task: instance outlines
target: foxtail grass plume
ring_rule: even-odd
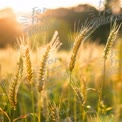
[[[107,41],[106,45],[104,49],[104,53],[103,56],[104,60],[106,60],[110,50],[113,44],[116,39],[118,32],[121,26],[121,24],[117,25],[117,24],[115,21],[114,23],[111,30],[108,38]]]
[[[51,41],[47,46],[45,51],[42,57],[42,59],[40,65],[39,81],[38,85],[37,88],[38,86],[38,91],[41,92],[44,88],[45,80],[45,76],[47,65],[46,66],[47,62],[47,61],[52,50],[56,50],[61,46],[61,42],[60,42],[58,37],[58,33],[56,30]]]

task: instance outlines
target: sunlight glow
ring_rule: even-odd
[[[69,7],[74,6],[79,4],[83,4],[87,3],[92,5],[96,7],[98,7],[100,2],[100,1],[104,1],[102,0],[93,0],[95,1],[89,0],[66,0],[68,1],[64,0],[49,0],[51,1],[47,0],[34,0],[36,1],[24,0],[19,1],[17,0],[3,0],[5,1],[0,1],[0,9],[2,9],[6,7],[10,7],[17,12],[21,12],[19,11],[23,12],[32,11],[32,8],[37,7],[42,8],[40,7],[51,8],[65,7]]]

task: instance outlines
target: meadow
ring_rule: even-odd
[[[88,37],[92,34],[94,26],[88,25],[83,26],[74,38],[73,46],[69,44],[70,50],[60,50],[60,48],[63,44],[60,40],[59,33],[55,31],[51,41],[48,41],[48,43],[44,44],[40,47],[33,48],[33,45],[29,43],[29,38],[25,39],[24,37],[18,37],[17,42],[14,49],[10,47],[0,50],[0,122],[122,122],[122,52],[122,45],[121,38],[119,38],[118,33],[121,25],[114,22],[110,30],[106,45],[101,45],[95,42],[91,42]]]

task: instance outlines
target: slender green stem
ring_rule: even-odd
[[[104,58],[104,60],[103,64],[104,62],[103,67],[103,81],[101,82],[101,86],[99,94],[98,109],[98,116],[100,113],[100,103],[104,96],[104,89],[106,78],[106,60]]]
[[[104,93],[104,89],[106,78],[106,60],[104,60],[104,73],[102,86],[101,88],[102,90],[101,94],[102,92],[101,97],[103,97]]]
[[[69,88],[68,88],[68,109],[70,109],[70,92],[72,92],[70,91],[71,76],[72,75],[71,72],[69,72]],[[70,112],[70,111],[69,111]],[[69,113],[68,113],[69,114]],[[69,116],[69,115],[68,116]]]
[[[25,105],[24,101],[24,97],[22,97],[22,101],[23,109],[24,114],[26,114]],[[22,89],[24,89],[24,85],[22,81]],[[25,122],[27,122],[27,118],[25,118]]]
[[[104,62],[103,66],[104,64],[103,69],[103,81],[101,82],[100,95],[103,99],[104,91],[104,89],[106,77],[106,60],[104,60]]]
[[[12,113],[11,120],[13,122],[15,115],[15,110],[13,109],[11,109],[11,115]]]
[[[38,107],[38,122],[41,122],[41,102],[39,101]],[[41,93],[38,95],[40,95],[39,98],[39,100],[41,99]]]
[[[33,115],[34,113],[35,114],[34,103],[34,97],[33,86],[31,82],[31,97],[32,103],[32,107]],[[34,115],[33,120],[33,122],[35,122],[35,115]]]
[[[74,122],[78,121],[77,120],[76,111],[77,113],[76,109],[77,105],[76,107],[76,97],[74,95]]]
[[[85,122],[86,114],[84,107],[83,108],[83,122]]]

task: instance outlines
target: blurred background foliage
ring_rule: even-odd
[[[68,8],[64,8],[52,9],[48,10],[43,14],[37,16],[40,20],[37,24],[31,25],[29,25],[23,32],[23,25],[17,22],[17,18],[15,14],[12,10],[13,9],[7,8],[5,9],[0,11],[0,48],[4,48],[9,46],[13,46],[14,45],[16,41],[16,37],[24,34],[24,36],[27,36],[27,32],[26,34],[27,31],[31,41],[35,40],[36,38],[35,45],[39,45],[39,46],[48,41],[50,41],[51,37],[55,30],[58,30],[60,38],[60,39],[63,43],[62,49],[69,49],[70,46],[71,48],[71,44],[74,39],[74,38],[69,35],[73,35],[73,33],[77,33],[78,28],[87,20],[90,21],[103,15],[107,17],[108,16],[114,15],[115,16],[122,16],[121,13],[122,12],[121,5],[119,0],[106,0],[106,2],[104,4],[104,8],[101,10],[94,8],[94,7],[87,4],[75,6],[75,7]],[[92,41],[96,41],[100,43],[105,43],[110,29],[110,23],[108,23],[100,26],[90,37]],[[117,21],[121,23],[121,19]]]

